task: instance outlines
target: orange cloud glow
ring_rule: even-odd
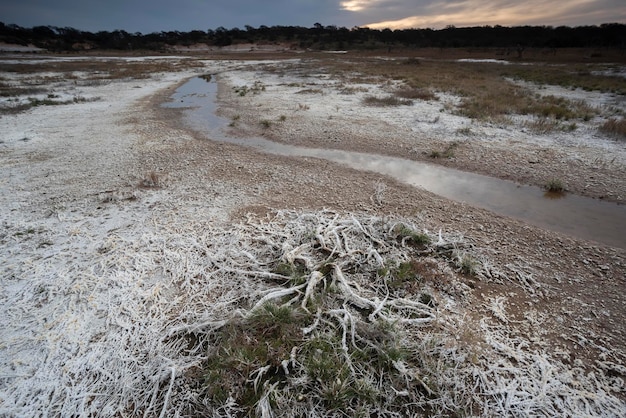
[[[610,12],[592,7],[596,0],[572,0],[548,3],[543,0],[528,0],[516,3],[481,0],[466,0],[457,2],[437,1],[425,8],[423,14],[395,20],[382,21],[364,25],[373,29],[440,28],[450,25],[462,27],[472,26],[499,25],[509,26],[533,24],[558,25],[562,24],[569,25],[573,22],[614,22],[626,18],[626,6],[616,15],[614,10]],[[354,3],[368,3],[358,1]]]
[[[341,1],[340,3],[341,9],[350,11],[355,12],[361,11],[366,9],[374,3],[375,3],[375,0],[351,0],[349,1]]]

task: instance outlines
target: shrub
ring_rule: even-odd
[[[560,179],[550,179],[544,186],[544,190],[545,188],[548,192],[555,193],[562,193],[565,191],[565,187],[563,183]]]

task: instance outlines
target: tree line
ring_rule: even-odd
[[[174,31],[155,32],[147,34],[127,32],[123,30],[91,32],[83,31],[69,27],[39,26],[28,28],[0,22],[0,42],[23,45],[32,45],[55,52],[63,52],[90,49],[117,50],[140,50],[163,51],[172,46],[186,46],[201,44],[218,47],[245,43],[284,43],[293,48],[327,50],[373,49],[399,47],[403,48],[494,47],[499,48],[522,47],[547,48],[584,48],[593,47],[626,48],[626,24],[610,23],[595,26],[559,27],[545,26],[517,26],[513,27],[495,26],[465,27],[459,28],[452,26],[437,30],[433,29],[372,29],[365,27],[348,28],[315,24],[311,27],[289,26],[264,26],[227,29],[223,27],[208,30]]]

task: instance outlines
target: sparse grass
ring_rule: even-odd
[[[598,128],[600,131],[611,136],[617,137],[622,139],[626,139],[626,119],[624,118],[616,119],[618,118],[610,118]]]
[[[84,72],[88,74],[87,80],[137,79],[147,79],[158,73],[183,71],[190,68],[203,67],[202,61],[192,58],[184,58],[172,60],[161,60],[128,61],[121,59],[69,60],[58,60],[52,61],[43,59],[36,63],[26,63],[20,62],[1,65],[4,72],[30,75],[38,73],[47,73],[52,72],[64,74],[58,81],[66,81],[75,77],[73,72]]]
[[[491,119],[496,119],[501,116],[519,113],[522,108],[526,105],[528,95],[526,91],[516,86],[497,83],[491,85],[483,85],[483,89],[477,89],[474,87],[473,91],[462,91],[463,99],[458,111],[462,115],[472,119],[484,120]]]
[[[292,264],[281,262],[273,269],[273,272],[287,277],[289,282],[292,286],[296,286],[302,284],[306,282],[306,277],[309,273],[305,265],[301,264]]]
[[[531,94],[531,90],[518,85],[511,81],[512,74],[519,69],[526,71],[527,67],[533,67],[531,71],[540,73],[544,70],[556,77],[570,71],[567,67],[527,66],[512,64],[505,68],[487,63],[465,63],[437,61],[421,61],[419,72],[411,65],[406,65],[404,61],[364,60],[352,62],[336,62],[330,67],[337,78],[346,79],[341,73],[350,74],[350,80],[355,83],[371,82],[374,77],[384,81],[395,80],[404,82],[407,92],[415,91],[415,96],[422,92],[446,92],[463,98],[459,106],[447,111],[454,111],[469,118],[483,120],[507,121],[505,116],[517,114],[525,114],[555,118],[559,120],[569,120],[580,119],[586,121],[599,112],[583,103],[553,96],[541,97]],[[626,91],[626,82],[618,77],[601,77],[608,85],[603,91]],[[595,79],[597,78],[589,73],[577,77]],[[361,78],[355,78],[355,74],[359,74]]]
[[[442,152],[441,152],[437,150],[432,150],[428,155],[430,158],[435,159],[442,158]]]
[[[333,326],[332,321],[320,322],[314,335],[305,335],[303,329],[314,320],[313,315],[299,308],[268,303],[253,312],[246,319],[232,320],[212,336],[207,358],[202,366],[202,394],[209,402],[219,405],[232,398],[242,410],[243,416],[254,413],[264,396],[274,410],[280,407],[277,402],[287,394],[290,400],[297,405],[306,405],[307,398],[312,397],[321,400],[325,410],[345,413],[359,408],[370,409],[379,402],[398,410],[403,408],[402,397],[392,398],[381,398],[380,383],[402,385],[403,379],[397,365],[419,363],[410,350],[402,345],[399,330],[393,325],[378,321],[371,323],[359,322],[355,331],[359,337],[346,346],[341,328]],[[364,377],[354,377],[355,370]],[[282,392],[278,397],[273,391]]]
[[[408,88],[406,89],[401,89],[397,90],[394,94],[398,97],[405,99],[415,100],[432,101],[439,100],[435,93],[431,90],[427,88]]]
[[[413,100],[399,98],[393,95],[383,96],[378,96],[368,95],[363,98],[363,104],[370,106],[378,106],[382,107],[397,106],[405,105],[408,106],[413,104]]]
[[[229,124],[230,127],[234,127],[236,126],[238,121],[240,120],[241,116],[239,115],[234,115],[232,118],[230,123]]]
[[[430,237],[426,234],[417,232],[408,226],[404,224],[399,224],[394,227],[394,233],[396,233],[398,238],[404,243],[408,243],[419,246],[428,245],[431,241]]]
[[[529,81],[541,85],[556,85],[568,88],[579,88],[589,91],[594,90],[602,92],[611,92],[623,95],[626,95],[626,79],[622,77],[614,77],[606,75],[593,74],[593,67],[586,65],[577,65],[575,66],[515,66],[504,70],[503,75],[514,78]]]
[[[559,129],[560,124],[557,120],[550,118],[543,117],[535,118],[531,121],[524,123],[524,127],[526,127],[531,133],[538,134],[546,134],[554,132]]]
[[[252,411],[263,394],[264,383],[286,383],[287,377],[283,371],[282,362],[289,359],[292,348],[301,344],[303,336],[301,329],[311,321],[311,315],[301,310],[269,303],[256,310],[245,320],[233,320],[226,324],[215,337],[214,344],[203,366],[203,388],[206,397],[218,404],[226,401],[228,397],[233,397],[240,406]]]
[[[19,237],[31,235],[36,233],[37,231],[35,228],[31,227],[30,227],[23,230],[19,230],[14,233],[15,238],[16,237]]]
[[[386,279],[387,286],[392,290],[397,290],[408,291],[412,294],[418,293],[423,281],[421,274],[424,270],[421,264],[416,260],[411,260],[406,262],[402,262],[394,266],[387,268],[382,268],[377,272],[378,276]]]
[[[455,150],[459,147],[459,143],[455,141],[447,145],[447,146],[443,151],[435,150],[431,151],[428,155],[429,157],[433,159],[444,158],[454,158],[455,154]]]
[[[260,81],[256,80],[251,87],[246,85],[233,87],[233,90],[241,97],[245,96],[249,93],[256,95],[266,90],[266,86]]]
[[[564,183],[559,179],[554,178],[550,180],[544,185],[544,189],[549,192],[554,193],[564,193],[566,190]]]
[[[478,272],[481,265],[480,261],[470,254],[465,252],[459,251],[454,251],[452,257],[453,263],[458,269],[461,273],[470,276],[475,276]]]
[[[591,119],[592,115],[597,114],[597,110],[591,108],[582,101],[572,101],[562,97],[550,96],[533,96],[527,90],[511,85],[506,91],[492,91],[490,87],[482,93],[465,98],[460,108],[460,113],[470,118],[484,120],[501,118],[506,115],[517,114],[526,114],[559,120],[581,119],[586,121]]]
[[[295,94],[323,94],[323,90],[321,89],[317,89],[310,88],[306,89],[303,89],[296,92]]]
[[[259,122],[261,126],[265,129],[269,129],[271,127],[272,123],[270,120],[264,119]]]
[[[418,58],[410,57],[412,58],[408,58],[403,61],[402,60],[402,64],[407,65],[420,65],[421,63],[421,62]]]
[[[142,179],[139,185],[140,187],[145,188],[158,188],[162,187],[162,182],[160,177],[155,171],[151,171]]]
[[[341,85],[339,89],[339,94],[348,95],[350,95],[358,93],[365,93],[369,91],[369,89],[365,87],[359,86],[353,87],[355,86],[349,86]]]
[[[46,88],[35,86],[16,86],[13,84],[2,82],[0,82],[0,97],[15,97],[42,94],[46,92]]]
[[[549,117],[538,117],[530,121],[524,123],[523,126],[528,129],[531,133],[536,134],[547,134],[552,133],[557,131],[568,132],[572,132],[578,129],[578,125],[574,122],[568,123],[563,123],[556,119]]]
[[[545,96],[537,97],[528,104],[527,108],[523,109],[521,113],[532,114],[544,117],[550,117],[559,120],[567,120],[576,119],[589,120],[593,114],[598,112],[587,105],[587,104],[581,101],[572,101],[565,98],[549,95]]]
[[[27,97],[27,102],[23,102],[13,105],[4,106],[0,107],[0,114],[14,114],[39,106],[55,106],[72,104],[90,102],[100,100],[100,97],[88,98],[77,96],[71,99],[65,100],[54,100],[59,98],[59,96],[54,94],[49,94],[44,98]]]

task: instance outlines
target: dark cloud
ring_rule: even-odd
[[[576,25],[626,21],[626,5],[623,0],[569,0],[561,2],[548,2],[542,0],[441,0],[218,0],[57,0],[3,0],[1,19],[5,23],[13,23],[23,26],[51,25],[92,31],[121,29],[131,32],[141,32],[146,33],[165,30],[204,30],[222,26],[226,28],[267,25],[293,25],[309,27],[316,23],[349,27],[384,22],[394,23],[405,18],[405,26],[438,27],[453,24],[458,26],[490,24],[521,24]]]
[[[338,0],[217,0],[112,0],[108,1],[86,0],[25,0],[12,2],[4,6],[0,19],[5,23],[13,23],[23,26],[49,25],[63,27],[67,26],[89,31],[121,29],[131,32],[139,31],[145,33],[164,30],[183,30],[216,28],[222,26],[226,28],[267,25],[296,25],[309,27],[317,22],[327,25],[353,26],[359,23],[353,14],[340,8]]]

